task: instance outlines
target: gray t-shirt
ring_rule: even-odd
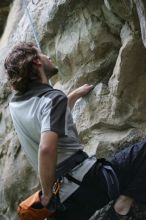
[[[57,148],[58,154],[58,159],[57,163],[61,162],[70,156],[78,150],[84,148],[79,142],[78,134],[70,112],[69,108],[67,104],[67,98],[65,94],[61,91],[53,88],[47,84],[35,83],[30,86],[27,92],[23,94],[17,93],[14,95],[9,105],[12,118],[14,126],[16,130],[20,143],[33,167],[38,172],[38,152],[40,140],[40,136],[42,132],[52,131],[57,133],[59,137],[59,140]]]

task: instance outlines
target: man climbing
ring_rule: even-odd
[[[92,85],[85,84],[72,92],[67,97],[62,91],[52,88],[48,83],[49,79],[59,71],[52,63],[50,58],[40,52],[33,43],[22,42],[15,46],[8,55],[5,61],[5,68],[8,76],[8,80],[14,92],[14,95],[10,103],[10,111],[17,134],[22,147],[25,153],[33,167],[39,175],[42,192],[40,199],[42,206],[46,207],[51,203],[53,196],[53,187],[56,180],[56,176],[62,177],[62,184],[59,196],[64,209],[56,209],[54,215],[56,219],[63,220],[87,220],[97,210],[107,204],[110,200],[114,199],[115,201],[113,208],[113,214],[118,219],[117,215],[129,215],[134,200],[142,203],[146,203],[145,189],[146,183],[146,172],[144,172],[146,167],[146,141],[133,145],[117,154],[107,162],[103,160],[96,160],[87,156],[83,151],[83,147],[80,143],[75,125],[74,125],[70,111],[78,99],[86,95],[93,89]],[[108,171],[113,177],[115,189],[112,191],[109,182]],[[122,194],[117,198],[118,193],[114,192],[114,190]],[[101,168],[105,164],[105,169]],[[76,163],[78,157],[78,164]]]

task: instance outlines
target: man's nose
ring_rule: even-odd
[[[50,57],[48,56],[49,61],[52,61]]]

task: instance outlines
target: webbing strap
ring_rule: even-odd
[[[68,179],[68,180],[73,182],[78,185],[81,185],[81,181],[78,180],[72,176],[68,174],[67,173],[65,177]]]
[[[102,172],[105,178],[107,186],[108,191],[108,195],[110,199],[111,200],[115,199],[120,193],[119,186],[119,182],[116,174],[112,167],[109,165],[103,165],[102,170]]]
[[[81,163],[87,158],[88,158],[88,155],[84,152],[82,150],[78,150],[78,151],[68,158],[59,164],[56,169],[56,178],[63,176],[67,176],[65,175],[67,174],[74,168]]]

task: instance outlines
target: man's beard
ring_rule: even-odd
[[[55,67],[50,68],[52,69],[44,68],[44,71],[46,75],[49,79],[58,73],[58,68],[54,66]]]

